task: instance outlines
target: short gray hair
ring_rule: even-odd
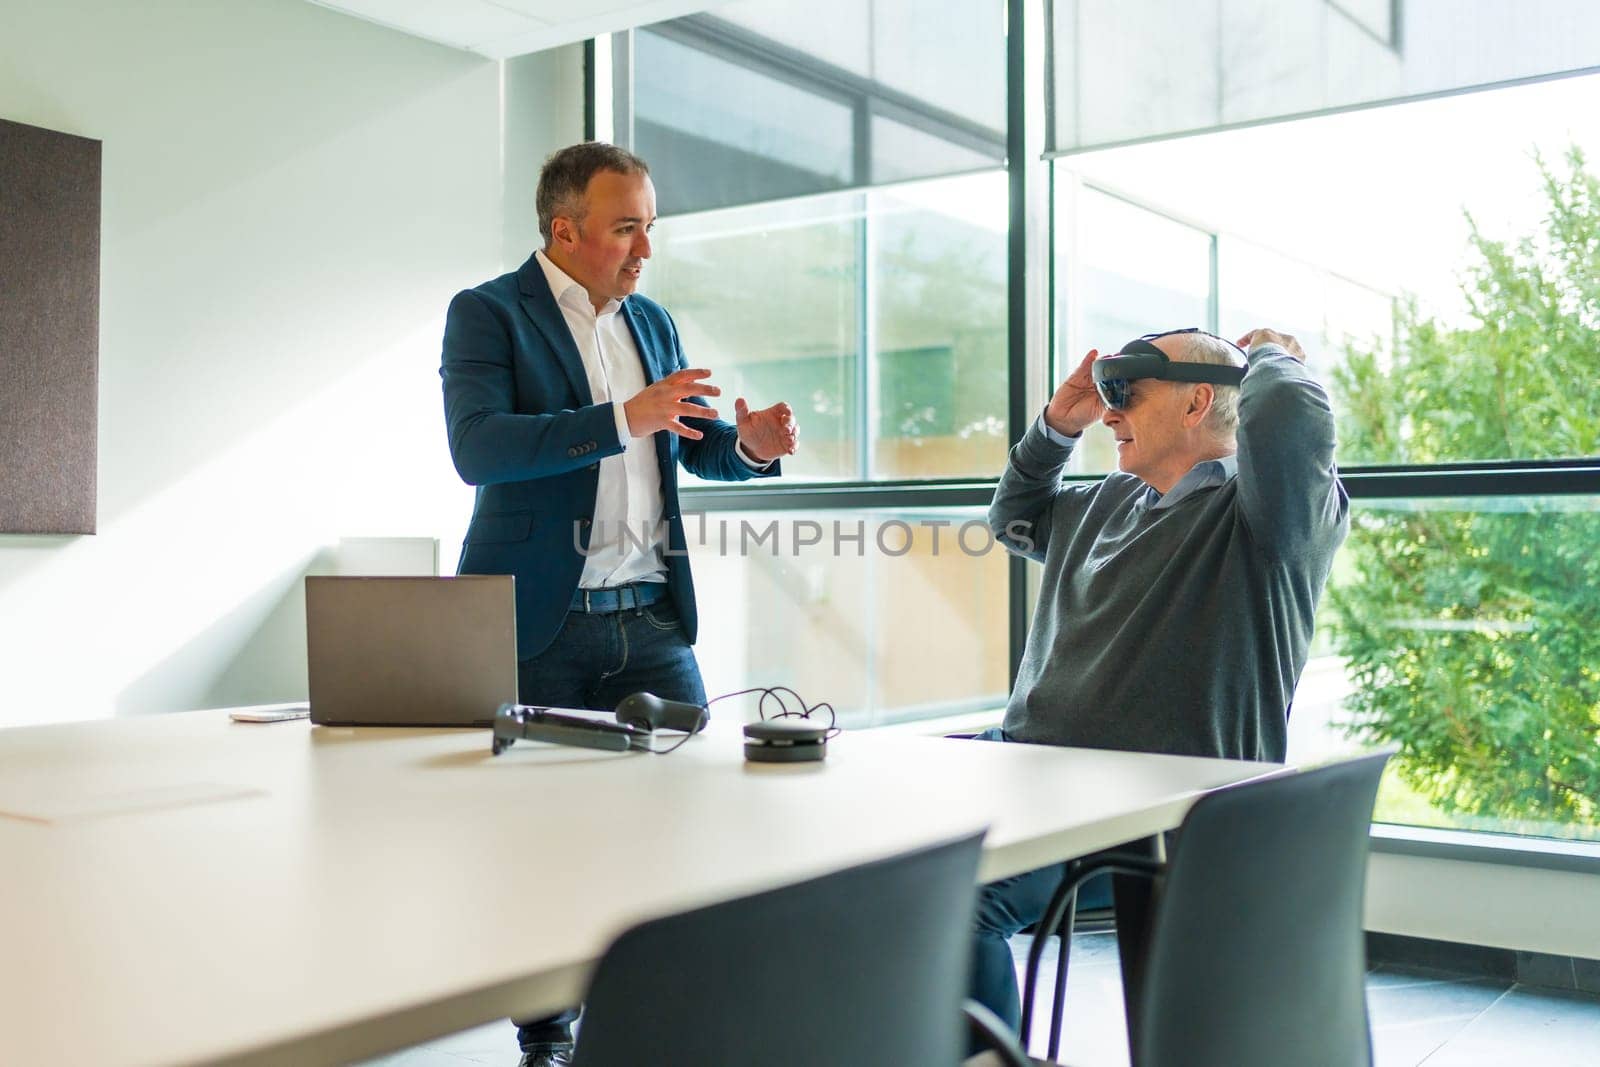
[[[1182,334],[1173,357],[1176,361],[1243,367],[1247,364],[1244,355],[1239,349],[1222,338],[1208,333]],[[1216,439],[1225,441],[1235,439],[1239,418],[1239,386],[1213,385],[1214,399],[1204,424]]]
[[[587,141],[560,149],[547,159],[541,171],[536,196],[539,229],[547,249],[551,243],[553,220],[558,216],[570,217],[582,225],[585,209],[585,192],[594,175],[602,170],[627,175],[649,175],[648,165],[639,157],[626,150],[606,142]]]

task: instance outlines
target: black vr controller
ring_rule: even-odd
[[[706,725],[710,714],[705,707],[685,702],[666,700],[645,691],[626,696],[615,708],[617,722],[646,732],[664,728],[690,733],[700,732]]]
[[[639,692],[624,698],[615,709],[616,723],[566,714],[546,708],[508,703],[501,705],[494,719],[492,751],[496,756],[518,740],[531,740],[611,751],[625,751],[631,748],[649,749],[650,737],[656,729],[673,729],[690,735],[704,729],[709,717],[707,708],[685,702],[665,700],[647,692]]]

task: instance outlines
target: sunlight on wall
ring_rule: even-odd
[[[436,393],[392,369],[435,347],[443,323],[437,317],[413,329],[403,342],[289,409],[103,526],[98,538],[72,540],[3,590],[7,609],[0,619],[0,645],[17,665],[54,661],[77,665],[69,681],[51,670],[32,675],[25,667],[11,674],[5,718],[10,723],[60,721],[127,712],[184,709],[167,704],[158,692],[128,694],[129,689],[198,642],[209,646],[207,660],[233,661],[284,597],[297,597],[301,576],[343,536],[376,533],[450,537],[470,512],[470,492],[449,469]],[[177,699],[204,696],[215,678],[201,668],[156,687]],[[280,679],[280,690],[259,696],[287,700],[303,695],[304,675]]]
[[[98,536],[0,539],[0,726],[300,698],[305,695],[303,575],[334,568],[333,548],[343,537],[438,537],[444,570],[451,571],[472,498],[449,464],[438,373],[443,315],[453,293],[501,272],[537,238],[526,212],[538,159],[582,130],[581,49],[570,48],[502,65],[305,4],[121,6],[90,0],[18,7],[0,38],[0,109],[10,118],[97,138],[104,142]]]

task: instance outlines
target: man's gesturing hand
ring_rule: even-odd
[[[1283,348],[1293,357],[1304,364],[1306,358],[1305,354],[1296,338],[1270,329],[1260,328],[1250,331],[1238,340],[1238,347],[1248,353],[1253,345],[1275,344]]]
[[[756,411],[751,411],[743,398],[736,398],[735,406],[738,441],[752,458],[761,463],[767,463],[784,455],[792,454],[796,451],[798,430],[790,405],[781,402],[768,408]]]
[[[1092,378],[1092,364],[1099,357],[1098,350],[1091,349],[1077,368],[1058,388],[1048,404],[1044,416],[1046,424],[1058,433],[1069,436],[1077,436],[1090,424],[1100,419],[1105,414],[1105,407],[1100,399]]]
[[[717,410],[683,399],[692,396],[714,397],[720,395],[720,389],[703,381],[713,373],[706,369],[683,369],[666,376],[642,390],[623,404],[629,430],[633,437],[645,437],[663,429],[692,440],[701,440],[702,432],[686,425],[680,420],[687,418],[713,419],[717,417]]]

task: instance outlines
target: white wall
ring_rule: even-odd
[[[1392,854],[1373,853],[1369,865],[1365,923],[1367,929],[1424,938],[1600,960],[1600,877],[1590,874]]]
[[[330,549],[342,536],[438,536],[450,571],[472,499],[448,463],[437,371],[443,312],[453,292],[516,266],[538,239],[529,204],[542,155],[582,136],[582,53],[575,47],[499,64],[293,0],[0,1],[0,117],[104,141],[100,362],[99,533],[91,537],[0,537],[0,726],[304,697],[302,575],[331,567]]]

